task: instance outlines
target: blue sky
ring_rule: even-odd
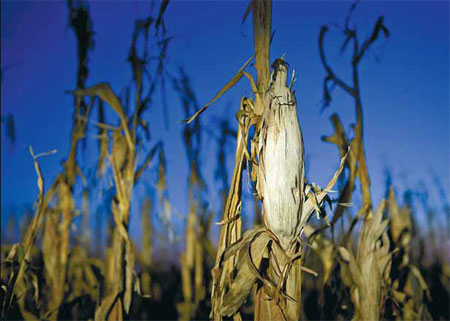
[[[380,40],[362,62],[360,70],[365,126],[365,138],[369,170],[375,202],[384,195],[385,170],[390,168],[397,190],[433,188],[432,172],[438,174],[448,196],[449,190],[449,121],[449,1],[362,1],[354,15],[361,39],[370,34],[377,17],[383,15],[392,37]],[[31,144],[37,153],[57,148],[58,153],[40,160],[47,187],[61,169],[60,161],[67,156],[72,119],[72,98],[63,92],[75,87],[76,67],[75,37],[67,25],[67,9],[65,1],[1,1],[1,68],[8,66],[1,87],[1,114],[14,114],[17,140],[14,146],[7,142],[2,127],[1,168],[1,194],[2,224],[10,210],[33,202],[37,195],[36,177],[27,146]],[[308,178],[324,186],[338,165],[338,150],[332,145],[321,141],[320,136],[333,133],[329,117],[334,111],[339,113],[348,132],[354,119],[353,103],[336,89],[331,107],[321,113],[322,83],[325,72],[320,62],[318,51],[318,35],[321,24],[342,23],[351,2],[331,1],[275,1],[273,5],[273,28],[275,32],[271,53],[271,60],[285,53],[290,66],[296,70],[298,80],[295,86],[299,107],[299,118],[303,133],[308,164]],[[181,64],[191,78],[199,104],[207,102],[253,53],[251,19],[240,24],[248,1],[172,1],[166,11],[165,20],[168,34],[174,37],[169,47],[168,62],[173,72]],[[141,1],[92,1],[90,5],[95,34],[95,47],[91,55],[88,85],[107,80],[116,92],[120,92],[132,77],[126,60],[135,18],[145,18],[149,4]],[[164,129],[159,99],[146,115],[155,141],[163,138],[167,154],[169,193],[176,211],[182,216],[187,213],[187,164],[181,137],[182,125],[176,122],[185,117],[176,94],[170,89],[168,95],[169,130]],[[250,86],[244,79],[202,115],[202,119],[214,131],[217,118],[226,116],[232,121],[242,95],[250,95]],[[204,164],[203,172],[211,192],[210,207],[217,210],[220,205],[214,178],[216,147],[214,140],[205,138],[204,150],[200,156]],[[338,49],[342,39],[338,30],[332,28],[326,39],[328,58],[341,77],[349,81],[350,66],[348,55],[340,55]],[[135,194],[136,204],[145,187],[138,187]],[[229,167],[231,172],[234,146],[230,146]]]

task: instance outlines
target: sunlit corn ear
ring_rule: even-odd
[[[259,147],[260,153],[259,157],[260,161],[259,167],[260,193],[263,198],[263,220],[267,228],[273,232],[280,240],[284,247],[288,245],[289,241],[299,233],[299,225],[302,211],[304,178],[304,148],[302,135],[297,116],[297,105],[295,96],[287,86],[288,64],[281,58],[276,60],[272,66],[274,70],[272,88],[266,93],[263,120],[263,125],[261,130]]]

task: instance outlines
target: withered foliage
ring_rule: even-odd
[[[365,40],[361,44],[358,38],[356,27],[351,26],[351,16],[358,2],[354,2],[351,7],[345,20],[343,31],[345,38],[340,51],[344,51],[349,43],[352,44],[352,57],[351,61],[352,73],[352,82],[350,86],[336,74],[331,67],[328,62],[325,55],[324,40],[329,28],[328,26],[322,26],[320,30],[319,39],[319,50],[322,63],[327,73],[323,83],[324,93],[324,103],[326,107],[331,103],[332,97],[330,91],[330,82],[333,88],[336,86],[341,89],[354,100],[356,121],[353,128],[354,134],[352,138],[347,137],[340,119],[337,114],[333,114],[331,119],[335,132],[332,136],[324,136],[323,140],[337,145],[342,156],[350,146],[351,151],[346,164],[349,172],[348,177],[340,194],[338,204],[346,204],[350,202],[355,186],[357,177],[360,182],[363,199],[363,203],[351,226],[350,233],[353,228],[360,217],[368,218],[371,212],[372,204],[370,189],[370,180],[367,166],[363,136],[363,108],[361,99],[361,95],[359,71],[359,65],[371,47],[378,39],[382,32],[385,37],[389,37],[389,32],[385,25],[383,16],[379,17],[372,31],[372,35]],[[337,206],[333,216],[331,224],[335,224],[342,215],[346,206]]]
[[[319,32],[319,57],[324,68],[323,99],[325,107],[332,105],[332,90],[337,87],[352,99],[356,111],[352,133],[347,133],[337,112],[330,117],[335,133],[322,139],[339,147],[339,165],[327,185],[323,189],[305,175],[305,154],[309,146],[304,146],[295,88],[295,69],[291,72],[284,56],[270,61],[270,47],[272,32],[272,0],[251,0],[242,20],[252,16],[254,52],[208,103],[200,107],[185,68],[170,73],[166,60],[172,39],[167,33],[164,17],[170,1],[150,2],[150,15],[136,21],[127,58],[133,77],[122,91],[115,91],[107,81],[89,85],[89,58],[94,45],[94,32],[88,5],[83,1],[68,0],[69,26],[76,36],[78,62],[75,89],[67,91],[75,100],[68,154],[58,175],[46,191],[39,162],[52,152],[37,154],[29,147],[37,175],[38,196],[32,216],[23,215],[20,243],[1,245],[1,319],[72,319],[121,320],[125,319],[236,320],[248,319],[263,320],[419,320],[449,319],[449,313],[442,308],[450,298],[450,266],[439,246],[446,237],[436,225],[439,210],[448,216],[450,207],[439,183],[442,206],[431,207],[427,191],[405,193],[403,203],[390,181],[385,197],[374,210],[365,148],[360,73],[361,62],[381,39],[390,35],[382,16],[377,19],[368,37],[361,40],[352,19],[358,4],[352,4],[341,28],[343,37],[340,53],[351,50],[351,81],[347,82],[337,74],[327,60],[325,41],[330,26],[323,26]],[[167,144],[153,139],[147,112],[155,105],[154,98],[159,92],[166,126],[170,114],[166,100],[167,80],[178,95],[185,119],[181,129],[188,167],[187,188],[188,209],[179,211],[169,197],[168,179],[172,163],[168,163]],[[241,98],[233,125],[225,119],[218,126],[212,126],[200,115],[243,78],[247,78],[252,95]],[[216,225],[220,231],[216,245],[213,236],[215,215],[211,209],[211,190],[207,188],[204,157],[209,150],[205,135],[216,137],[218,146],[215,179],[220,182],[220,208]],[[244,201],[254,200],[254,225],[244,229]],[[7,114],[1,118],[7,138],[15,142],[14,118]],[[418,211],[412,199],[421,199],[428,226],[422,227],[417,221]],[[88,137],[94,137],[97,148],[93,163],[83,161],[90,143]],[[129,229],[134,213],[141,229],[140,240],[136,240]],[[235,146],[232,174],[226,169],[230,157],[227,144]],[[143,199],[135,200],[136,189],[145,186]],[[325,204],[331,205],[332,217],[327,219]],[[169,249],[179,248],[182,253],[165,253]],[[18,222],[11,220],[11,230],[17,230]],[[357,188],[361,189],[362,201],[358,203]],[[331,197],[335,184],[339,190],[335,197]],[[182,229],[177,226],[177,217],[184,223]],[[167,262],[176,255],[176,264]],[[245,190],[251,191],[251,197],[245,197]]]
[[[207,317],[201,314],[200,311],[205,309],[206,304],[207,291],[210,287],[208,273],[211,267],[215,249],[209,234],[211,229],[212,213],[208,209],[206,184],[201,173],[201,160],[202,132],[200,119],[195,119],[190,126],[185,126],[183,130],[183,137],[189,169],[188,184],[188,202],[189,200],[187,219],[185,230],[185,248],[180,258],[183,301],[177,304],[180,320],[187,320]],[[173,79],[173,85],[179,96],[186,116],[190,115],[192,111],[197,105],[197,101],[184,70],[180,68],[178,77]]]
[[[167,39],[158,32],[163,22],[162,16],[169,2],[163,2],[157,18],[150,17],[143,22],[138,20],[132,39],[130,57],[133,73],[133,88],[136,94],[134,109],[130,106],[124,108],[122,102],[107,82],[87,87],[89,53],[93,47],[93,28],[87,3],[80,1],[68,1],[69,13],[69,26],[74,31],[77,40],[78,62],[76,89],[68,92],[74,95],[74,114],[69,153],[63,164],[63,169],[45,194],[43,188],[43,180],[36,158],[32,152],[38,174],[39,198],[36,212],[22,242],[11,248],[4,264],[12,264],[8,282],[5,286],[5,296],[2,302],[2,316],[7,317],[12,303],[16,299],[22,317],[28,319],[64,319],[70,306],[77,305],[80,298],[86,298],[88,306],[95,307],[95,319],[121,319],[129,313],[133,295],[141,295],[139,279],[135,272],[135,247],[129,234],[130,211],[133,188],[150,163],[154,154],[158,150],[160,167],[157,190],[160,202],[170,211],[165,180],[164,152],[161,143],[156,143],[140,166],[139,157],[145,150],[141,146],[141,134],[149,132],[142,114],[148,107],[156,86],[153,79],[144,82],[143,75],[150,72],[148,68],[148,42],[150,26],[156,31],[152,50],[158,52],[167,50]],[[92,121],[99,129],[99,153],[96,179],[107,179],[105,169],[111,167],[114,194],[109,205],[114,223],[104,262],[90,256],[90,192],[87,179],[79,165],[79,144],[88,134],[88,126]],[[83,217],[82,238],[72,238],[72,232],[77,225],[74,221],[81,211]],[[119,120],[118,128],[105,123],[105,113]],[[81,204],[76,201],[78,177],[83,185]],[[156,75],[162,76],[163,71],[163,55],[159,55]],[[98,99],[98,122],[94,122],[89,118]],[[137,42],[142,35],[144,40],[143,53],[139,52]],[[44,268],[37,273],[32,267],[38,262]],[[151,262],[148,258],[144,263],[144,268],[148,269]],[[105,111],[105,104],[114,112]],[[148,92],[143,96],[143,88],[148,88]],[[84,318],[83,313],[75,316]],[[90,318],[94,316],[92,307]]]
[[[314,210],[319,211],[325,197],[336,181],[343,167],[343,158],[340,168],[324,191],[305,193],[304,170],[304,152],[303,141],[297,118],[297,107],[294,93],[287,83],[288,66],[283,58],[277,59],[273,65],[272,80],[269,76],[270,69],[268,56],[270,40],[271,1],[252,1],[248,10],[253,10],[255,46],[255,67],[257,71],[257,83],[245,69],[250,59],[212,100],[186,121],[190,123],[194,121],[205,109],[245,75],[249,79],[255,98],[241,98],[241,107],[236,116],[238,123],[236,160],[232,181],[223,215],[221,232],[215,266],[212,271],[213,280],[211,317],[219,321],[224,316],[231,316],[236,320],[241,318],[239,309],[250,294],[259,281],[255,306],[255,319],[297,319],[300,314],[301,270],[309,270],[301,265],[303,242],[300,238],[307,221]],[[242,175],[245,164],[249,169],[251,179],[256,185],[257,194],[263,205],[262,221],[264,225],[263,229],[250,230],[241,240],[241,214],[242,202],[241,195]],[[299,172],[292,175],[286,172],[297,168]],[[254,126],[253,137],[249,137],[250,126]],[[246,149],[250,139],[250,152]],[[263,259],[268,263],[262,266]]]

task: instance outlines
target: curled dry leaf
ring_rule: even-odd
[[[247,232],[241,240],[237,242],[240,245],[232,247],[228,253],[228,255],[224,255],[224,259],[236,253],[239,257],[236,277],[233,281],[231,287],[224,297],[223,303],[220,309],[220,313],[225,316],[231,316],[235,314],[249,295],[257,279],[252,269],[252,265],[257,269],[259,269],[264,253],[271,239],[261,228],[257,230],[252,230]],[[242,259],[248,252],[250,257],[250,263]]]
[[[88,96],[98,96],[102,100],[111,106],[118,115],[121,121],[122,129],[124,130],[126,139],[130,149],[134,147],[133,140],[128,128],[128,124],[126,115],[122,106],[119,99],[113,91],[109,83],[103,82],[92,86],[85,89],[78,89],[67,92],[79,97]]]
[[[410,262],[410,258],[412,234],[412,216],[411,209],[407,206],[400,206],[396,199],[394,189],[390,187],[388,193],[388,208],[390,215],[390,220],[389,229],[395,248],[392,259],[398,262],[392,270],[391,277],[392,277],[391,288],[394,302],[393,306],[394,314],[397,320],[421,319],[425,318],[426,307],[424,303],[425,296],[430,300],[430,290],[419,269]]]
[[[386,288],[384,284],[389,281],[389,269],[391,258],[391,254],[389,251],[389,240],[386,230],[389,221],[387,219],[383,220],[383,213],[385,206],[384,199],[377,208],[375,214],[364,222],[360,236],[356,258],[348,249],[339,246],[339,253],[348,266],[353,284],[351,290],[351,297],[356,310],[352,320],[379,320],[386,296]]]

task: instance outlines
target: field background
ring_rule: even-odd
[[[238,130],[235,118],[241,96],[252,94],[245,80],[240,82],[202,114],[200,131],[194,133],[201,143],[198,153],[186,154],[185,125],[178,123],[207,102],[234,74],[253,52],[252,19],[241,22],[248,2],[171,1],[163,14],[165,36],[150,34],[150,73],[156,72],[160,48],[157,39],[169,39],[164,59],[162,77],[157,80],[149,108],[143,114],[151,133],[149,141],[144,140],[137,160],[141,164],[152,147],[161,142],[164,147],[166,190],[160,195],[160,159],[153,159],[132,192],[128,234],[133,243],[142,251],[143,228],[142,213],[145,200],[152,199],[153,207],[147,212],[151,220],[156,279],[165,273],[177,280],[180,276],[180,255],[185,251],[185,234],[190,204],[189,191],[192,185],[189,162],[195,154],[205,186],[199,194],[205,211],[213,215],[208,237],[215,245],[221,227],[214,224],[222,219],[224,181],[220,174],[226,172],[229,185],[234,165],[235,138],[221,139],[225,122],[232,132]],[[450,259],[449,216],[450,171],[449,56],[449,3],[445,1],[430,2],[412,1],[370,1],[360,3],[353,17],[362,38],[368,37],[378,16],[383,15],[391,37],[378,41],[367,54],[359,69],[364,113],[364,138],[374,206],[387,195],[388,187],[393,186],[400,204],[410,199],[418,229],[416,237],[424,239],[429,257],[448,267]],[[2,126],[1,141],[1,243],[8,251],[10,245],[21,241],[38,195],[34,165],[28,147],[32,146],[36,153],[58,150],[53,154],[39,159],[47,191],[61,170],[61,162],[68,156],[73,122],[73,96],[64,92],[76,88],[77,70],[77,43],[68,21],[69,11],[67,2],[21,1],[2,1],[1,6],[1,45],[2,63],[1,104]],[[297,76],[295,87],[306,152],[306,174],[309,181],[325,186],[340,162],[337,147],[323,141],[320,137],[334,133],[329,117],[336,111],[342,119],[346,132],[350,132],[354,117],[353,102],[336,88],[330,107],[323,108],[323,79],[326,74],[319,56],[318,37],[321,24],[342,24],[350,6],[349,2],[280,1],[273,4],[271,61],[283,54]],[[106,80],[118,96],[123,97],[125,87],[133,82],[133,73],[127,60],[136,19],[144,19],[150,12],[151,2],[132,1],[114,2],[91,1],[89,5],[94,44],[89,53],[87,87]],[[72,195],[80,213],[71,222],[71,245],[75,246],[87,227],[90,232],[85,245],[90,255],[103,259],[108,240],[108,222],[112,222],[111,201],[114,195],[112,168],[107,160],[105,176],[100,180],[96,174],[98,155],[98,129],[89,122],[86,137],[78,148],[77,163],[84,173],[85,180],[78,177]],[[330,28],[326,46],[328,59],[338,73],[346,79],[350,77],[349,53],[340,54],[339,49],[343,39],[338,29]],[[253,227],[255,212],[248,180],[244,174],[242,215],[244,230]],[[187,114],[183,99],[174,84],[182,77],[181,68],[186,76],[193,94],[189,99]],[[177,318],[175,310],[164,316],[165,309],[175,309],[155,301],[149,311],[160,311],[155,318]],[[362,201],[359,184],[351,201],[356,205],[348,211],[354,216]],[[89,190],[88,223],[83,222],[83,192]],[[117,127],[117,118],[109,108],[105,113],[106,122]],[[176,288],[171,301],[180,301],[181,289]],[[224,168],[220,163],[220,151],[225,151]],[[157,15],[161,2],[155,2],[153,12]],[[163,207],[166,201],[171,203],[169,212]],[[448,316],[448,311],[438,312],[440,317]],[[136,311],[136,319],[143,316]],[[97,121],[96,110],[92,119]],[[206,315],[203,310],[197,317]]]

